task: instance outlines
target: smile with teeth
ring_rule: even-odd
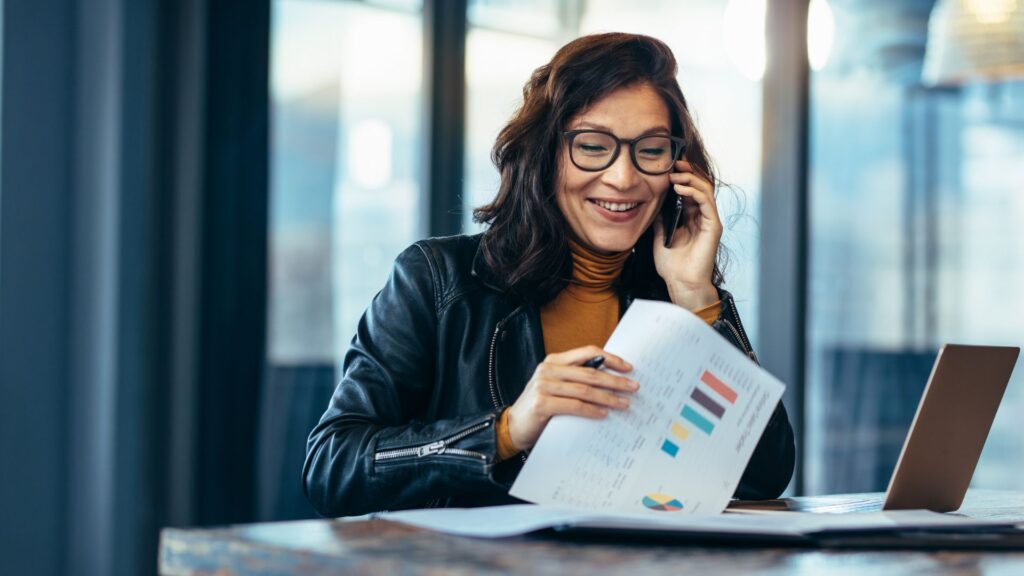
[[[636,208],[639,204],[638,202],[622,203],[615,203],[598,200],[590,200],[604,209],[614,212],[626,212]]]

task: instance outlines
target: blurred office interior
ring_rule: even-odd
[[[787,406],[798,432],[799,466],[789,494],[883,491],[938,349],[945,342],[1021,345],[1024,339],[1024,64],[1024,2],[1007,0],[657,0],[639,3],[596,0],[11,0],[0,3],[0,438],[1,545],[11,574],[140,574],[154,571],[159,528],[315,517],[302,495],[300,475],[306,436],[325,408],[357,320],[386,278],[396,253],[420,237],[480,231],[470,212],[495,194],[498,176],[488,157],[496,133],[515,109],[528,75],[575,36],[609,30],[645,33],[667,41],[679,60],[679,80],[723,180],[719,190],[730,260],[725,274],[763,365],[787,383]],[[1024,490],[1024,368],[1018,363],[971,485]]]

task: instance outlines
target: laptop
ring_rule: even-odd
[[[785,510],[825,513],[865,512],[883,510],[924,509],[939,512],[955,511],[960,508],[1020,351],[1017,347],[975,346],[946,344],[939,352],[884,496],[876,493],[792,498],[761,501],[737,501],[730,504],[728,511],[745,512]]]

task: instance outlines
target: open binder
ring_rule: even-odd
[[[524,504],[470,509],[435,509],[380,513],[374,517],[456,535],[485,538],[505,538],[537,533],[566,537],[580,537],[636,541],[670,541],[705,545],[790,546],[841,548],[966,549],[1024,549],[1024,532],[1016,520],[991,520],[919,510],[911,510],[842,514],[819,514],[795,512],[728,513],[713,515],[679,515],[670,517],[642,514],[600,513],[584,510]]]

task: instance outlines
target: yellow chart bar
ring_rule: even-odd
[[[672,434],[681,440],[686,440],[689,435],[688,429],[677,423],[673,423],[671,428]]]

